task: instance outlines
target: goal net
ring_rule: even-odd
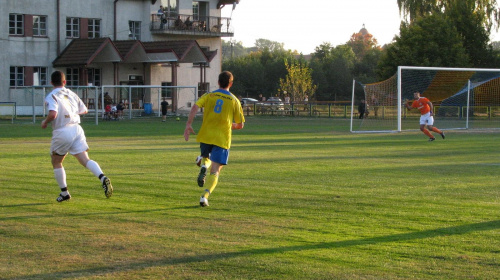
[[[500,129],[500,69],[447,68],[399,66],[397,72],[393,77],[381,82],[370,84],[353,83],[352,107],[351,116],[351,132],[389,132],[418,129],[420,114],[418,109],[407,110],[403,105],[406,100],[412,101],[414,92],[420,92],[422,96],[428,98],[434,105],[435,126],[441,129]],[[361,119],[357,113],[357,108],[362,98],[366,101],[367,113]]]
[[[16,118],[16,103],[14,102],[0,102],[0,121],[3,122],[8,122],[13,123],[15,118]]]

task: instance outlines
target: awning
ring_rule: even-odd
[[[77,66],[85,66],[93,63],[116,62],[121,62],[122,58],[112,41],[108,38],[99,38],[95,39],[74,39],[53,62],[54,67]]]
[[[164,63],[168,62],[189,63],[205,63],[211,61],[218,51],[210,51],[204,52],[195,40],[158,41],[146,42],[142,42],[138,40],[132,40],[112,41],[108,38],[98,38],[96,39],[74,39],[53,62],[54,67],[64,67],[87,66],[93,63],[120,62],[127,63]]]

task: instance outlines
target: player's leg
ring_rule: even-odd
[[[434,137],[429,131],[430,130],[426,129],[426,125],[422,125],[422,123],[420,126],[420,130],[431,139],[435,138]]]
[[[78,125],[77,136],[74,141],[70,151],[71,154],[76,157],[80,164],[91,171],[96,177],[100,179],[106,197],[111,197],[113,190],[110,180],[103,172],[101,168],[98,163],[90,159],[87,152],[89,148],[82,128]]]
[[[61,192],[57,199],[58,202],[69,200],[71,197],[68,191],[66,179],[66,174],[65,170],[63,166],[63,162],[71,144],[71,142],[73,131],[71,128],[63,128],[52,132],[54,133],[52,138],[50,150],[51,156],[51,161],[53,168],[54,175]]]
[[[65,170],[62,164],[64,160],[65,156],[66,155],[60,155],[53,153],[51,156],[51,161],[53,166],[53,170],[56,181],[61,191],[60,195],[57,199],[58,203],[63,201],[68,200],[72,197],[71,196],[68,191]]]
[[[444,132],[433,126],[434,120],[433,116],[430,116],[427,123],[428,123],[428,129],[432,131],[440,134],[443,139],[445,139],[445,135]]]
[[[203,208],[203,206],[208,206],[208,198],[213,192],[218,182],[218,178],[223,166],[227,164],[229,155],[229,150],[214,146],[211,155],[212,164],[211,166],[210,173],[207,179],[205,184],[206,188],[204,193],[200,200],[200,204]]]
[[[212,163],[210,159],[209,159],[212,149],[215,146],[202,143],[200,143],[200,153],[201,155],[197,158],[197,162],[199,162],[200,170],[199,174],[198,175],[197,182],[199,187],[203,187],[205,183],[206,175],[207,172],[210,168]]]
[[[426,129],[430,115],[428,112],[427,114],[421,115],[420,120],[420,129],[423,133],[429,137],[429,141],[431,141],[435,140],[434,136],[430,133],[428,129]]]
[[[100,179],[102,187],[104,190],[105,196],[108,198],[112,196],[113,190],[110,180],[103,172],[101,168],[98,163],[88,157],[88,155],[87,151],[85,151],[74,155],[82,166],[83,166],[90,170],[94,175],[95,176]]]

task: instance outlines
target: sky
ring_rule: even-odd
[[[232,10],[233,5],[226,5],[222,10],[222,17],[231,17],[231,23],[234,29],[234,37],[226,37],[222,39],[242,42],[244,47],[254,47],[256,39],[264,39],[284,43],[284,49],[296,50],[300,53],[307,54],[313,53],[316,47],[326,42],[334,46],[345,44],[350,38],[353,33],[357,33],[363,26],[371,33],[381,46],[391,42],[395,35],[399,35],[399,29],[401,18],[396,0],[241,0],[234,10]],[[500,40],[500,36],[496,33],[491,39]]]

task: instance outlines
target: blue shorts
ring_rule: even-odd
[[[218,163],[222,165],[227,165],[229,154],[229,150],[227,149],[222,148],[215,145],[200,143],[201,156],[207,158],[208,158],[212,161]]]

